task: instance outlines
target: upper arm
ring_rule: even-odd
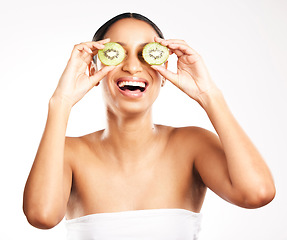
[[[195,159],[194,165],[200,176],[205,185],[215,193],[225,200],[235,204],[240,205],[239,197],[236,193],[232,187],[232,183],[229,175],[226,157],[221,143],[217,135],[207,130],[203,129],[198,129],[197,136],[197,151]]]
[[[72,171],[72,164],[75,153],[74,151],[75,139],[70,137],[66,137],[65,141],[64,160],[64,197],[65,207],[65,211],[66,213],[66,208],[68,203],[71,191],[72,185],[73,172]]]
[[[51,165],[49,159],[50,156],[46,156],[46,163],[41,165],[41,160],[36,167],[32,175],[27,181],[25,189],[23,207],[24,212],[30,224],[37,228],[44,229],[49,229],[54,227],[62,220],[65,215],[67,207],[67,203],[69,198],[72,180],[72,172],[70,163],[71,157],[69,141],[65,141],[64,155],[64,159],[52,159],[55,160]],[[28,188],[27,184],[30,184]]]

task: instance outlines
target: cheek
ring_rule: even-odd
[[[153,80],[154,78],[154,84],[159,87],[161,86],[162,80],[163,77],[157,72],[155,72],[154,75]]]
[[[150,74],[153,80],[152,83],[151,95],[152,94],[156,99],[159,94],[161,88],[162,76],[156,71],[152,69],[150,72]]]
[[[110,74],[106,75],[101,81],[102,88],[102,92],[103,96],[106,101],[110,101],[110,100],[112,97],[114,90],[111,85],[111,80],[110,82],[111,77]]]
[[[161,82],[162,78],[163,77],[159,74],[161,73],[156,72],[155,75],[156,73],[156,78],[158,82]]]
[[[107,79],[105,78],[101,81],[102,91],[102,95],[105,101],[107,102],[110,97],[110,91],[107,84]]]
[[[101,82],[103,86],[104,90],[110,92],[111,88],[112,90],[112,86],[111,86],[113,81],[112,80],[115,73],[116,69],[113,70],[106,75],[101,81]]]
[[[145,70],[149,73],[150,76],[153,80],[153,84],[156,85],[160,85],[161,83],[161,81],[163,77],[156,71],[149,67],[149,68]]]
[[[116,101],[116,94],[117,88],[113,80],[114,76],[116,72],[116,69],[114,69],[114,70],[110,72],[101,80],[102,90],[102,94],[105,101],[108,105],[113,102]]]

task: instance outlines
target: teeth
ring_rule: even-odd
[[[145,83],[143,82],[127,81],[122,81],[118,83],[119,88],[120,87],[129,86],[136,86],[140,87],[145,88]]]

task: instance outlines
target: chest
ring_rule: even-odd
[[[75,163],[73,173],[73,183],[69,206],[74,209],[80,209],[81,213],[109,212],[135,209],[173,207],[183,207],[183,202],[190,197],[192,183],[193,179],[192,174],[192,162],[187,155],[183,153],[179,154],[172,150],[172,149],[163,151],[157,151],[144,155],[147,157],[134,157],[133,162],[129,164],[120,164],[114,155],[101,152],[97,154],[91,151],[85,151],[85,155],[78,154],[75,158]]]

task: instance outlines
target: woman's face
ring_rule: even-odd
[[[134,19],[121,19],[112,25],[106,34],[104,38],[110,38],[111,42],[117,42],[121,44],[125,50],[126,56],[122,63],[121,63],[102,80],[103,90],[103,94],[109,111],[110,111],[117,115],[122,113],[125,114],[130,114],[144,112],[151,109],[152,105],[159,93],[162,77],[144,61],[141,55],[144,46],[148,43],[154,41],[154,37],[158,36],[154,29],[146,22]],[[135,89],[124,87],[122,87],[128,85],[136,85]],[[143,88],[139,88],[139,86],[146,86]]]

